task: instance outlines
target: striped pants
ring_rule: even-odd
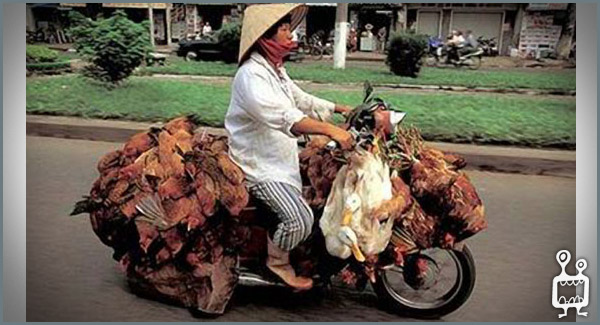
[[[278,223],[275,229],[270,229],[269,233],[274,244],[285,251],[290,251],[307,238],[311,234],[314,221],[314,217],[312,211],[299,190],[293,186],[286,183],[276,182],[262,182],[253,184],[249,186],[249,190],[252,195],[277,215]]]

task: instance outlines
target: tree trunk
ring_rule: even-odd
[[[574,34],[575,30],[576,18],[576,3],[569,3],[567,9],[567,19],[563,25],[562,30],[561,36],[558,43],[557,48],[557,57],[560,59],[567,59],[569,55]]]

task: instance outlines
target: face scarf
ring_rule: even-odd
[[[291,51],[296,45],[293,41],[289,41],[285,44],[281,44],[276,41],[272,39],[260,38],[257,43],[259,53],[265,57],[269,62],[277,68],[281,67],[283,64],[283,58],[288,55]]]

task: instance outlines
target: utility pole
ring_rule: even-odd
[[[149,3],[148,6],[148,14],[150,25],[150,38],[152,47],[154,48],[155,44],[154,33],[154,21],[153,8],[151,3]]]
[[[172,45],[171,26],[171,16],[173,3],[167,3],[167,6],[165,10],[166,23],[167,45],[170,47]]]
[[[334,69],[345,69],[346,49],[347,51],[346,44],[348,32],[348,25],[347,21],[348,13],[348,3],[338,3],[336,9],[335,35],[334,46]]]

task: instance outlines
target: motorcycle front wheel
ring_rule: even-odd
[[[405,273],[405,268],[395,266],[377,273],[376,280],[373,286],[380,302],[385,309],[398,314],[414,318],[429,319],[435,319],[446,315],[456,310],[468,300],[474,288],[476,275],[474,261],[471,253],[466,245],[461,251],[454,250],[432,249],[420,252],[418,258],[425,262],[419,262],[420,265],[425,265],[430,268],[418,284],[413,283],[409,285]]]

